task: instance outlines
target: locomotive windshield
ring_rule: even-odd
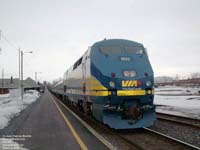
[[[144,52],[143,48],[140,46],[128,46],[130,47],[125,47],[125,51],[126,53],[139,54],[143,54]]]
[[[104,54],[107,55],[114,55],[112,54],[117,55],[121,53],[121,48],[117,46],[108,46],[104,47],[100,47],[99,51]]]
[[[100,47],[99,50],[101,53],[108,56],[109,55],[117,55],[122,53],[122,51],[126,53],[133,54],[138,54],[140,55],[144,54],[144,50],[142,46],[125,46],[123,50],[119,47],[117,46],[107,46],[103,47]]]

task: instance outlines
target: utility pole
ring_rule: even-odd
[[[4,92],[4,88],[3,90],[4,84],[4,69],[2,69],[2,95]]]
[[[37,85],[37,72],[35,72],[35,79],[36,87]],[[35,86],[35,90],[37,90],[37,87],[36,88]]]
[[[2,95],[3,93],[3,68],[2,70]],[[1,39],[1,29],[0,31],[0,41]],[[1,52],[1,46],[0,48],[0,54]]]
[[[37,85],[37,72],[35,72],[35,82]]]
[[[28,53],[32,53],[32,51],[28,52],[23,52],[21,49],[21,98],[23,103],[23,98],[24,88],[23,75],[23,55]]]
[[[20,54],[21,56],[20,51],[21,51],[19,47],[19,55],[18,53],[19,57],[19,89],[21,84],[20,75]]]
[[[4,76],[3,78],[4,74],[4,69],[2,69],[2,91],[1,91],[3,95],[4,90],[3,92],[3,80]],[[0,31],[0,41],[1,39],[1,29]],[[0,54],[1,52],[1,46],[0,48]]]
[[[0,29],[0,41],[2,36],[2,31]],[[0,46],[0,54],[2,50]]]
[[[38,74],[41,74],[43,72],[35,72],[35,82],[37,86],[38,84],[38,80],[39,82],[38,78]],[[34,89],[37,90],[37,87]]]
[[[21,51],[21,98],[23,103],[23,95],[24,91],[23,86],[23,51]]]

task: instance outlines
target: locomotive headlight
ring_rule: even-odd
[[[135,77],[136,76],[136,72],[133,70],[131,71],[129,71],[130,78],[131,77]]]
[[[127,77],[131,76],[129,75],[129,71],[123,71],[123,75],[126,77]]]
[[[151,81],[147,81],[146,84],[146,86],[151,86]]]
[[[126,77],[135,77],[136,75],[136,71],[134,70],[124,70],[123,72],[123,76]]]
[[[151,90],[148,90],[147,93],[150,94],[151,94]]]
[[[115,88],[115,83],[112,81],[109,82],[110,87]]]

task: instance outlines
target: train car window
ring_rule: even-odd
[[[73,69],[74,71],[77,67],[78,61],[74,64]]]
[[[121,53],[122,52],[120,47],[116,46],[108,46],[104,47],[100,47],[99,51],[103,54],[108,55],[114,55],[112,54],[116,55]]]
[[[144,54],[144,50],[143,47],[139,46],[132,46],[128,47],[125,47],[125,52],[133,54],[140,54],[140,55]]]
[[[84,57],[81,57],[78,61],[77,67],[78,66],[82,63],[82,58]]]
[[[82,57],[77,61],[76,62],[73,67],[73,71],[74,70],[82,63],[82,58],[84,57]]]

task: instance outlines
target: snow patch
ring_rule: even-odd
[[[200,119],[200,96],[199,94],[200,88],[182,87],[170,86],[164,86],[162,87],[156,88],[155,91],[154,104],[157,105],[156,110],[156,111],[164,113],[179,115],[187,117],[195,118]]]
[[[9,96],[9,94],[0,94],[0,98],[10,97]]]
[[[20,95],[21,91],[19,90],[10,90],[10,93],[8,97],[0,97],[0,129],[2,129],[7,126],[10,120],[15,116],[19,115],[20,112],[24,109],[30,104],[37,100],[39,96],[37,91],[33,90],[26,92],[25,91],[23,102],[22,101]]]
[[[196,95],[200,94],[200,88],[194,87],[185,87],[169,86],[160,86],[159,88],[155,88],[155,94],[158,95]]]

